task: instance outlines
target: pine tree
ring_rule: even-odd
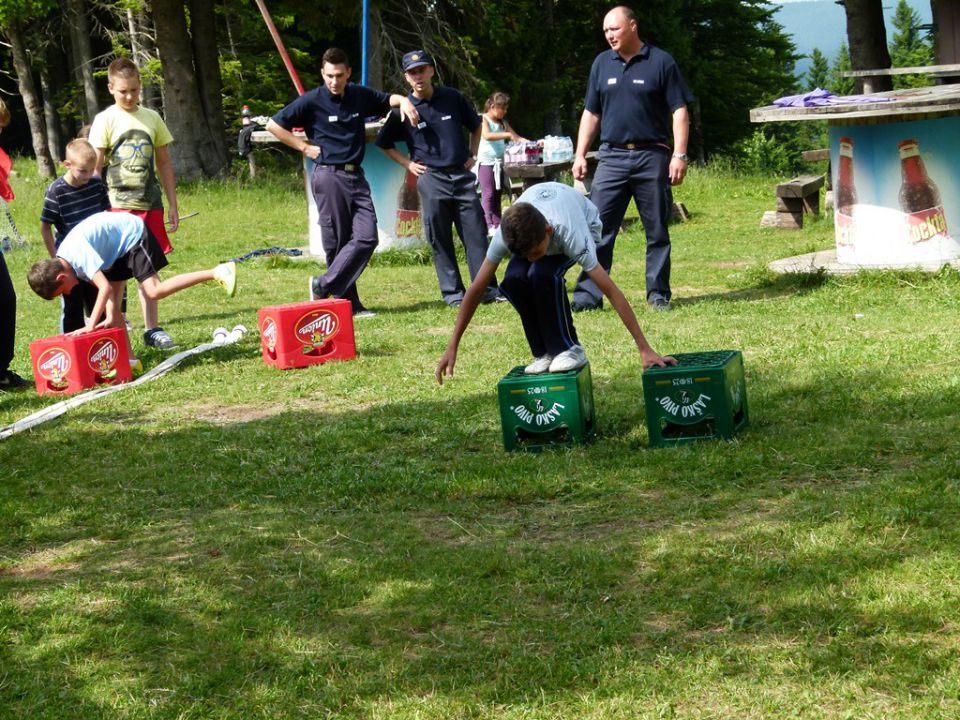
[[[838,95],[847,95],[852,94],[855,90],[856,83],[854,78],[842,77],[841,73],[852,69],[848,44],[842,44],[835,57],[830,71],[829,78],[830,89]]]
[[[890,45],[890,54],[893,67],[915,67],[933,64],[933,47],[928,35],[923,33],[919,14],[911,8],[906,0],[899,0],[892,21],[894,28],[893,40]],[[929,77],[924,75],[901,75],[894,78],[894,88],[922,87],[930,84]]]
[[[810,55],[811,65],[807,72],[807,80],[808,90],[819,88],[829,89],[830,79],[830,66],[829,61],[819,48],[814,48]]]

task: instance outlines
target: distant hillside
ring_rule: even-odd
[[[798,54],[809,55],[816,46],[832,61],[846,39],[845,14],[843,8],[836,4],[835,0],[790,0],[782,3],[781,7],[776,16],[777,20],[793,38]],[[928,0],[909,0],[910,5],[918,12],[923,23],[931,23],[931,8]],[[885,0],[884,10],[888,39],[892,39],[892,19],[896,5],[896,0]],[[806,57],[797,62],[797,76],[806,73],[810,63]]]

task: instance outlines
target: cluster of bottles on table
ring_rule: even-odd
[[[573,158],[574,148],[572,138],[565,136],[555,136],[549,135],[538,141],[519,141],[507,143],[505,147],[504,162],[508,164],[533,164],[559,162],[567,161]]]

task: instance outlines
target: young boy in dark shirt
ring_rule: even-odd
[[[93,214],[111,209],[105,185],[99,177],[94,176],[97,162],[97,152],[86,139],[76,139],[67,144],[64,165],[67,172],[48,187],[41,213],[40,232],[51,258],[56,257],[56,250],[70,231],[81,221]],[[92,311],[97,295],[97,288],[88,282],[82,280],[73,291],[62,296],[61,332],[68,333],[83,327],[85,323],[84,313]]]

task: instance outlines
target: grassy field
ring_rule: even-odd
[[[600,437],[590,446],[535,455],[503,453],[494,384],[527,354],[518,319],[508,305],[482,307],[464,340],[455,378],[440,388],[431,377],[455,316],[439,300],[433,266],[411,257],[378,257],[360,281],[362,297],[379,315],[358,325],[358,360],[284,372],[263,367],[256,336],[188,362],[160,380],[84,406],[49,424],[0,442],[0,718],[605,718],[957,718],[960,714],[960,444],[958,438],[960,274],[873,273],[843,278],[771,275],[768,261],[833,244],[829,218],[794,232],[758,228],[776,180],[694,172],[678,192],[693,220],[674,227],[673,313],[644,311],[642,232],[636,224],[620,236],[613,276],[635,304],[652,345],[663,353],[733,348],[744,351],[751,426],[733,442],[704,442],[670,449],[648,450],[639,359],[612,310],[576,317],[592,365]],[[306,244],[303,187],[292,181],[181,187],[181,212],[199,211],[174,238],[173,271],[193,270],[260,247]],[[242,264],[238,297],[227,301],[217,287],[199,287],[161,303],[161,321],[184,348],[206,341],[216,325],[255,327],[258,307],[304,299],[310,263],[258,260]],[[8,256],[19,298],[16,370],[29,374],[28,343],[55,332],[59,306],[35,297],[23,281],[27,265],[40,254],[36,221],[43,186],[22,163],[14,212],[33,240],[30,250]],[[0,396],[0,426],[53,402],[29,392]],[[135,343],[148,370],[164,357]]]

